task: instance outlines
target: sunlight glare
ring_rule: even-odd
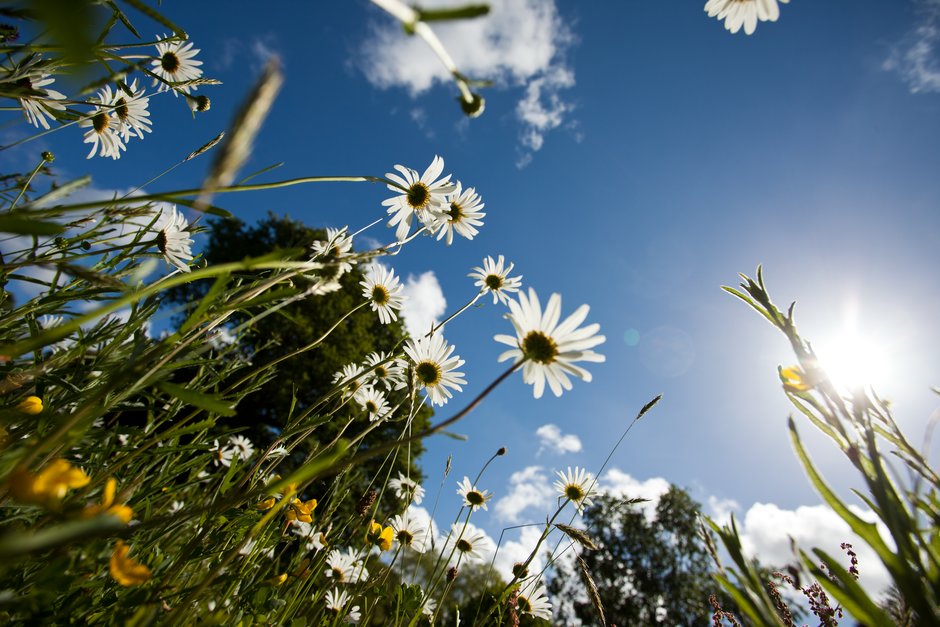
[[[853,331],[845,331],[831,341],[815,347],[820,364],[834,384],[838,387],[850,390],[870,385],[877,390],[883,390],[890,380],[890,363],[884,345],[863,336]]]

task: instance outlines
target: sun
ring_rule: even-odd
[[[890,357],[886,345],[873,338],[865,336],[853,328],[847,328],[826,342],[814,346],[821,367],[837,387],[848,390],[853,390],[870,386],[879,391],[890,385],[892,373]]]

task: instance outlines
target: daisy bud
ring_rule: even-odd
[[[485,101],[483,97],[473,92],[471,100],[468,102],[462,98],[459,99],[461,108],[464,114],[471,118],[479,117],[485,111]]]
[[[446,581],[449,583],[455,581],[459,573],[458,568],[456,567],[451,567],[447,572],[446,577]]]
[[[506,447],[502,447],[496,452],[497,456],[502,456],[506,454],[507,453],[507,449]]]
[[[46,162],[53,162],[55,159],[55,155],[51,152],[47,151],[43,151],[41,154],[42,159]]]
[[[522,563],[515,563],[512,568],[512,572],[514,576],[518,579],[524,579],[528,574],[528,568]]]

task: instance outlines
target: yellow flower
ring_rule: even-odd
[[[56,459],[36,474],[31,473],[23,468],[16,468],[11,475],[9,481],[9,491],[18,502],[39,505],[49,508],[54,508],[65,496],[69,489],[80,488],[88,484],[90,479],[80,468],[72,466],[68,461],[61,459]]]
[[[109,478],[106,483],[102,497],[102,503],[99,505],[92,505],[85,508],[82,513],[82,517],[90,517],[105,514],[113,515],[121,520],[127,525],[133,517],[133,509],[126,505],[114,503],[117,482],[114,478]]]
[[[28,396],[17,405],[17,409],[22,412],[31,415],[35,415],[40,414],[43,410],[43,403],[41,398],[36,396]]]
[[[142,584],[148,580],[151,576],[151,572],[148,567],[135,561],[127,556],[129,548],[122,540],[118,540],[113,553],[110,559],[109,568],[111,576],[122,586],[133,586]]]
[[[372,521],[367,536],[368,541],[372,544],[379,547],[380,551],[387,551],[391,549],[394,535],[394,531],[392,527],[388,526],[383,529],[381,524]]]
[[[789,391],[795,391],[800,392],[808,390],[813,386],[806,382],[806,376],[798,366],[792,366],[780,369],[780,375],[785,389]]]
[[[311,514],[317,505],[316,499],[312,499],[304,503],[295,497],[290,503],[287,509],[286,517],[288,521],[292,521],[296,520],[308,523],[312,522],[312,518]]]
[[[278,586],[282,584],[286,581],[287,577],[287,573],[283,573],[281,574],[270,578],[265,582],[274,586]]]
[[[255,509],[261,511],[265,511],[269,509],[275,505],[276,501],[275,497],[270,497],[263,500],[255,505]]]

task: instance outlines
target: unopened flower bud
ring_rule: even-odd
[[[211,107],[211,100],[207,97],[203,95],[188,98],[188,103],[191,109],[195,113],[208,111]]]
[[[456,580],[459,572],[456,566],[449,569],[446,574],[446,582],[450,583]]]
[[[479,117],[484,111],[485,107],[485,101],[479,94],[473,93],[469,102],[460,97],[459,99],[461,108],[465,115],[471,118]]]
[[[42,159],[46,162],[53,162],[55,159],[55,154],[49,151],[43,151],[41,154]]]
[[[514,576],[518,579],[525,578],[528,574],[528,568],[522,563],[514,563],[512,567],[512,572]]]
[[[507,453],[507,449],[504,445],[504,447],[499,448],[497,452],[497,456],[502,456],[506,454]]]

